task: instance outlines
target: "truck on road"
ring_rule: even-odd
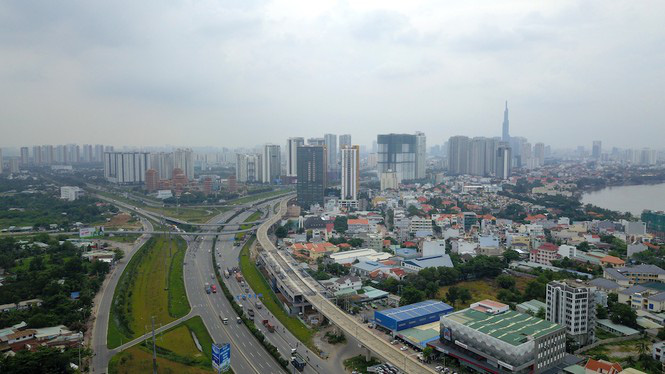
[[[273,333],[275,330],[274,326],[266,319],[265,318],[262,322],[262,323],[269,332]]]
[[[247,312],[249,317],[249,318],[253,320],[254,316],[254,312],[252,308],[248,308]]]
[[[243,277],[241,273],[239,272],[238,271],[235,275],[235,278],[237,282],[239,282],[243,281]]]
[[[230,274],[228,270],[229,269],[225,269],[224,272],[224,276],[227,280],[230,276]]]

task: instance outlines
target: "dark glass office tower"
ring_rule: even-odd
[[[305,209],[309,209],[312,204],[319,204],[322,208],[324,204],[324,193],[327,181],[327,150],[325,146],[317,146],[310,145],[297,147],[297,201],[300,206]]]

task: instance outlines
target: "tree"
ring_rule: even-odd
[[[348,230],[348,226],[347,217],[343,216],[337,216],[334,221],[334,229],[339,233],[344,233]]]
[[[496,279],[497,283],[501,288],[505,289],[509,289],[515,286],[515,282],[516,283],[514,278],[506,274],[501,274],[503,275],[499,275]]]
[[[469,289],[461,287],[459,290],[459,298],[462,303],[462,304],[466,304],[467,300],[468,302],[472,297],[471,293],[470,293]]]
[[[544,319],[546,318],[546,313],[545,309],[541,307],[538,311],[535,316],[539,318]]]
[[[589,243],[585,241],[581,243],[577,246],[577,250],[578,249],[582,251],[589,251],[590,247]]]
[[[607,308],[599,304],[597,305],[596,306],[596,315],[598,319],[607,319],[608,315]]]
[[[285,226],[281,226],[276,229],[275,234],[278,238],[285,238],[288,234],[288,230]]]
[[[454,308],[456,302],[460,297],[460,290],[457,286],[453,286],[448,289],[448,290],[445,296],[446,300],[451,303]]]
[[[400,305],[408,305],[422,301],[425,299],[425,293],[422,291],[417,289],[412,286],[408,286],[403,289],[400,302]]]
[[[637,326],[637,321],[636,323],[637,316],[636,312],[628,305],[624,304],[616,303],[611,308],[609,317],[612,322],[619,324],[625,325],[631,327]]]
[[[427,346],[427,347],[423,349],[423,358],[425,362],[429,362],[434,352],[434,349],[431,347]]]
[[[519,260],[520,256],[518,252],[512,249],[508,249],[504,251],[503,256],[505,262],[508,263]]]
[[[665,340],[665,328],[660,328],[662,329],[659,329],[657,336],[658,339],[662,341],[663,340]]]
[[[524,298],[528,300],[535,299],[539,299],[541,300],[545,298],[546,292],[546,285],[536,280],[532,280],[527,283],[527,286],[524,292]]]

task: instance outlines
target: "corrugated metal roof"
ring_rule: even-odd
[[[399,322],[427,315],[434,313],[451,311],[453,308],[444,302],[432,300],[425,301],[408,305],[397,308],[381,311],[375,313],[382,314]]]

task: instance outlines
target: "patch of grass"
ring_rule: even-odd
[[[651,352],[651,341],[647,338],[640,338],[638,339],[601,345],[585,352],[584,354],[593,357],[597,355],[607,355],[611,361],[617,362],[621,362],[630,357],[638,357],[643,346],[645,354]]]
[[[476,280],[460,282],[453,285],[441,287],[436,295],[438,299],[443,299],[448,291],[449,287],[468,288],[472,297],[468,302],[463,304],[459,300],[456,302],[454,307],[459,310],[467,307],[472,303],[486,299],[497,300],[498,293],[501,289],[493,279],[478,279]],[[524,277],[512,277],[515,279],[516,283],[515,287],[521,292],[525,290],[527,282],[531,279]]]
[[[108,370],[109,374],[123,374],[146,373],[152,372],[152,352],[141,345],[130,348],[113,356],[109,363]],[[197,366],[191,366],[178,362],[167,359],[158,353],[157,361],[158,373],[207,374],[213,372],[211,365],[205,368]],[[234,373],[230,370],[225,373]]]
[[[238,205],[243,204],[254,201],[259,200],[265,199],[283,194],[289,193],[289,190],[279,190],[271,191],[267,192],[259,193],[251,195],[229,201],[230,205]]]
[[[166,357],[179,362],[190,360],[200,366],[204,367],[208,367],[212,359],[212,339],[201,318],[202,317],[196,316],[168,330],[157,338],[157,346],[164,350],[162,353]],[[198,341],[203,351],[199,351],[192,336],[192,331],[196,336]]]
[[[611,333],[605,330],[600,328],[596,328],[595,333],[595,335],[598,340],[602,340],[607,339],[614,338],[618,337],[618,335]]]
[[[375,358],[371,358],[370,362],[367,362],[364,355],[358,355],[343,361],[343,365],[347,370],[352,371],[354,370],[360,373],[367,373],[367,368],[381,363]]]
[[[282,307],[275,294],[265,279],[249,256],[249,249],[255,239],[253,236],[243,247],[240,254],[240,267],[245,280],[254,292],[263,294],[263,304],[294,336],[314,352],[318,352],[318,348],[314,344],[312,340],[314,331],[310,329],[301,321],[298,318],[289,316]]]
[[[132,243],[136,241],[140,236],[140,234],[127,234],[123,235],[116,235],[112,236],[108,235],[103,238],[106,240],[108,240],[120,243]]]
[[[178,236],[174,239],[176,244],[171,249],[170,263],[164,261],[170,257],[167,237],[160,236],[151,238],[134,256],[123,273],[114,294],[108,331],[107,343],[110,348],[114,348],[125,342],[142,335],[151,323],[150,317],[155,315],[155,323],[159,325],[168,323],[187,314],[190,309],[186,296],[182,274],[182,264],[186,247],[184,240]],[[167,269],[171,270],[167,278]]]
[[[258,211],[253,213],[243,221],[246,222],[252,222],[258,220],[262,217],[262,212]],[[246,233],[237,233],[235,236],[235,240],[240,241],[244,238]],[[248,224],[244,225],[240,225],[240,230],[243,230],[251,228],[254,225]]]

